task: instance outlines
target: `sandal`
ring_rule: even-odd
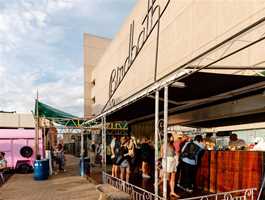
[[[177,198],[181,197],[175,193],[171,192],[173,193],[170,193],[170,196]]]

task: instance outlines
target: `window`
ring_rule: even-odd
[[[96,80],[94,78],[91,82],[92,86],[95,86],[96,82],[95,83]]]
[[[93,104],[97,103],[96,102],[95,96],[91,98],[93,99],[92,100]]]

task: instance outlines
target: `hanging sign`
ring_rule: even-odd
[[[161,1],[155,0],[148,0],[147,9],[145,14],[140,25],[140,31],[141,30],[139,34],[135,36],[135,26],[134,19],[130,25],[130,29],[128,45],[128,55],[124,61],[122,65],[114,69],[111,73],[109,81],[109,101],[123,80],[125,76],[130,69],[132,65],[153,31],[157,26],[157,50],[158,52],[159,29],[160,20],[168,6],[171,0],[166,0],[162,1],[164,5],[161,5]],[[157,60],[157,54],[156,57]]]

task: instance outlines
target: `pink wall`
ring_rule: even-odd
[[[33,163],[35,159],[35,154],[32,155],[30,159],[25,158],[20,155],[20,149],[24,146],[30,146],[34,151],[34,147],[35,130],[33,129],[0,129],[0,151],[2,151],[6,153],[5,157],[7,160],[9,168],[10,167],[15,167],[16,165],[17,160],[29,160]],[[41,155],[43,155],[42,146],[42,141],[40,136],[39,139],[39,147],[40,145],[39,151]],[[41,136],[41,132],[40,130],[40,134]]]

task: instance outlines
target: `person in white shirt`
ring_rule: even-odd
[[[238,138],[237,134],[231,134],[230,137],[229,145],[230,149],[236,150],[238,149],[242,149],[243,147],[243,150],[246,146],[246,142],[243,140]]]

